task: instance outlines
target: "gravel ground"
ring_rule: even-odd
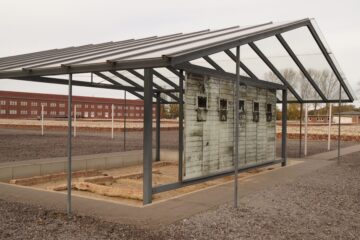
[[[58,157],[65,157],[67,153],[67,137],[65,132],[57,131],[47,132],[45,136],[40,136],[39,131],[29,130],[0,129],[0,163],[5,162],[20,161],[34,159]],[[101,153],[106,153],[123,151],[123,133],[116,133],[114,141],[110,139],[110,133],[98,132],[79,132],[79,136],[73,139],[73,156]],[[169,130],[161,132],[161,147],[165,149],[178,149],[178,131],[174,130]],[[126,139],[126,150],[135,150],[143,148],[142,140],[143,136],[142,132],[128,132]],[[308,148],[309,155],[327,151],[327,144],[322,141],[309,141]],[[299,157],[299,140],[288,140],[288,157]],[[358,144],[360,142],[341,142],[342,147]],[[337,149],[337,141],[332,141],[332,149]],[[280,145],[279,140],[277,146],[277,155],[280,156]],[[155,132],[153,135],[155,142]]]
[[[335,163],[311,173],[300,177],[290,183],[275,186],[265,191],[243,197],[240,201],[239,209],[235,210],[229,205],[222,205],[215,209],[201,213],[168,226],[164,226],[155,230],[145,230],[140,228],[112,223],[89,217],[75,216],[74,220],[68,221],[65,214],[47,210],[37,207],[23,204],[0,201],[0,239],[359,239],[360,233],[360,162],[358,156],[360,152],[342,157],[340,166]]]
[[[67,137],[66,132],[47,132],[45,136],[40,136],[39,131],[27,130],[0,129],[0,162],[22,161],[25,160],[46,158],[59,157],[63,157],[67,156]],[[95,133],[80,132],[78,137],[73,138],[73,156],[102,153],[119,152],[124,150],[124,142],[123,133],[116,133],[114,141],[110,137],[110,133],[99,132]],[[141,132],[128,132],[126,136],[126,150],[135,150],[143,148],[143,133]],[[172,149],[177,149],[178,145],[177,131],[163,131],[161,134],[161,144],[162,148]],[[155,142],[155,132],[153,135]]]

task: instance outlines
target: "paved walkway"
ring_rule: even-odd
[[[73,196],[73,209],[76,214],[96,216],[102,219],[122,223],[139,225],[150,228],[172,223],[179,220],[186,218],[203,211],[211,209],[221,204],[232,202],[233,198],[233,181],[225,184],[205,189],[161,202],[155,203],[142,207],[130,206],[109,201]],[[261,174],[256,175],[239,180],[239,199],[247,195],[270,188],[275,185],[285,184],[293,181],[303,175],[317,170],[334,163],[328,160],[337,156],[337,152],[333,151],[327,153],[314,155],[305,159],[289,159],[299,164],[291,164],[287,167],[280,168]],[[5,200],[16,201],[38,204],[48,208],[54,208],[63,211],[66,209],[66,195],[63,193],[45,191],[31,188],[0,183],[0,197]],[[343,155],[358,151],[360,151],[360,145],[342,149]]]

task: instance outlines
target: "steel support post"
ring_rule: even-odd
[[[238,147],[239,143],[239,97],[240,75],[240,46],[236,46],[236,77],[234,89],[235,92],[234,97],[234,105],[235,123],[235,127],[234,146],[235,144],[234,153],[234,208],[238,208],[238,171],[239,151]]]
[[[282,145],[281,152],[282,162],[282,166],[286,166],[287,162],[287,90],[285,89],[281,91],[283,91],[282,98]]]
[[[340,161],[340,157],[341,145],[340,147],[341,141],[341,101],[342,95],[341,97],[341,92],[342,88],[340,83],[339,94],[339,101],[338,116],[339,120],[338,118],[338,153],[337,162],[339,165]]]
[[[156,156],[155,161],[160,161],[160,114],[161,110],[160,95],[161,93],[159,92],[158,91],[156,96],[157,98],[156,116]]]
[[[152,202],[152,110],[153,82],[153,78],[152,69],[144,69],[145,82],[144,80],[144,127],[143,132],[144,130],[143,143],[143,204],[148,204]]]
[[[67,168],[67,213],[69,218],[71,217],[72,209],[71,205],[72,175],[72,118],[71,114],[72,110],[72,74],[69,74],[68,96],[68,131],[67,152],[68,157]]]
[[[301,158],[302,148],[302,126],[303,110],[303,105],[301,102],[300,107],[300,119],[299,134],[299,158]]]
[[[181,182],[183,181],[183,151],[184,147],[183,146],[184,142],[183,135],[184,128],[183,124],[184,116],[184,105],[183,107],[184,101],[184,83],[183,85],[184,79],[184,74],[183,70],[180,70],[179,75],[179,137],[179,144],[178,171],[178,181]]]

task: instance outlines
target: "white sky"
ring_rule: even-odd
[[[295,20],[310,17],[314,17],[354,90],[359,89],[360,75],[357,56],[360,56],[360,0],[300,0],[296,1],[282,0],[254,0],[250,1],[230,0],[184,0],[180,1],[162,0],[134,0],[130,1],[108,0],[0,0],[0,57],[42,50],[126,39],[193,31],[226,27],[237,25],[251,25],[271,21],[278,21]],[[0,89],[5,90],[45,92],[66,94],[66,86],[49,85],[1,80]],[[118,92],[114,91],[80,88],[75,88],[73,94],[96,96],[123,96]]]

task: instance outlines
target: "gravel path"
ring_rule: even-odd
[[[7,162],[56,157],[63,157],[67,156],[67,137],[66,132],[47,132],[45,136],[41,136],[38,131],[27,130],[0,129],[0,162]],[[73,138],[73,155],[84,155],[102,153],[119,152],[124,150],[124,142],[123,133],[116,133],[113,141],[110,137],[110,132],[106,133],[103,132],[91,133],[82,132],[79,137]],[[143,148],[143,132],[128,132],[126,136],[126,150],[137,150]],[[177,149],[178,145],[177,131],[169,131],[171,130],[161,132],[161,147],[167,149]],[[155,132],[153,135],[153,140],[155,143]]]
[[[171,225],[154,230],[146,230],[133,227],[106,222],[89,217],[76,216],[73,221],[67,221],[64,213],[60,213],[18,203],[12,203],[0,201],[0,239],[359,239],[360,233],[360,163],[359,152],[343,157],[339,166],[335,162],[328,166],[298,178],[291,183],[275,186],[267,190],[241,198],[238,210],[234,210],[230,205],[222,205],[216,209],[204,212]]]

